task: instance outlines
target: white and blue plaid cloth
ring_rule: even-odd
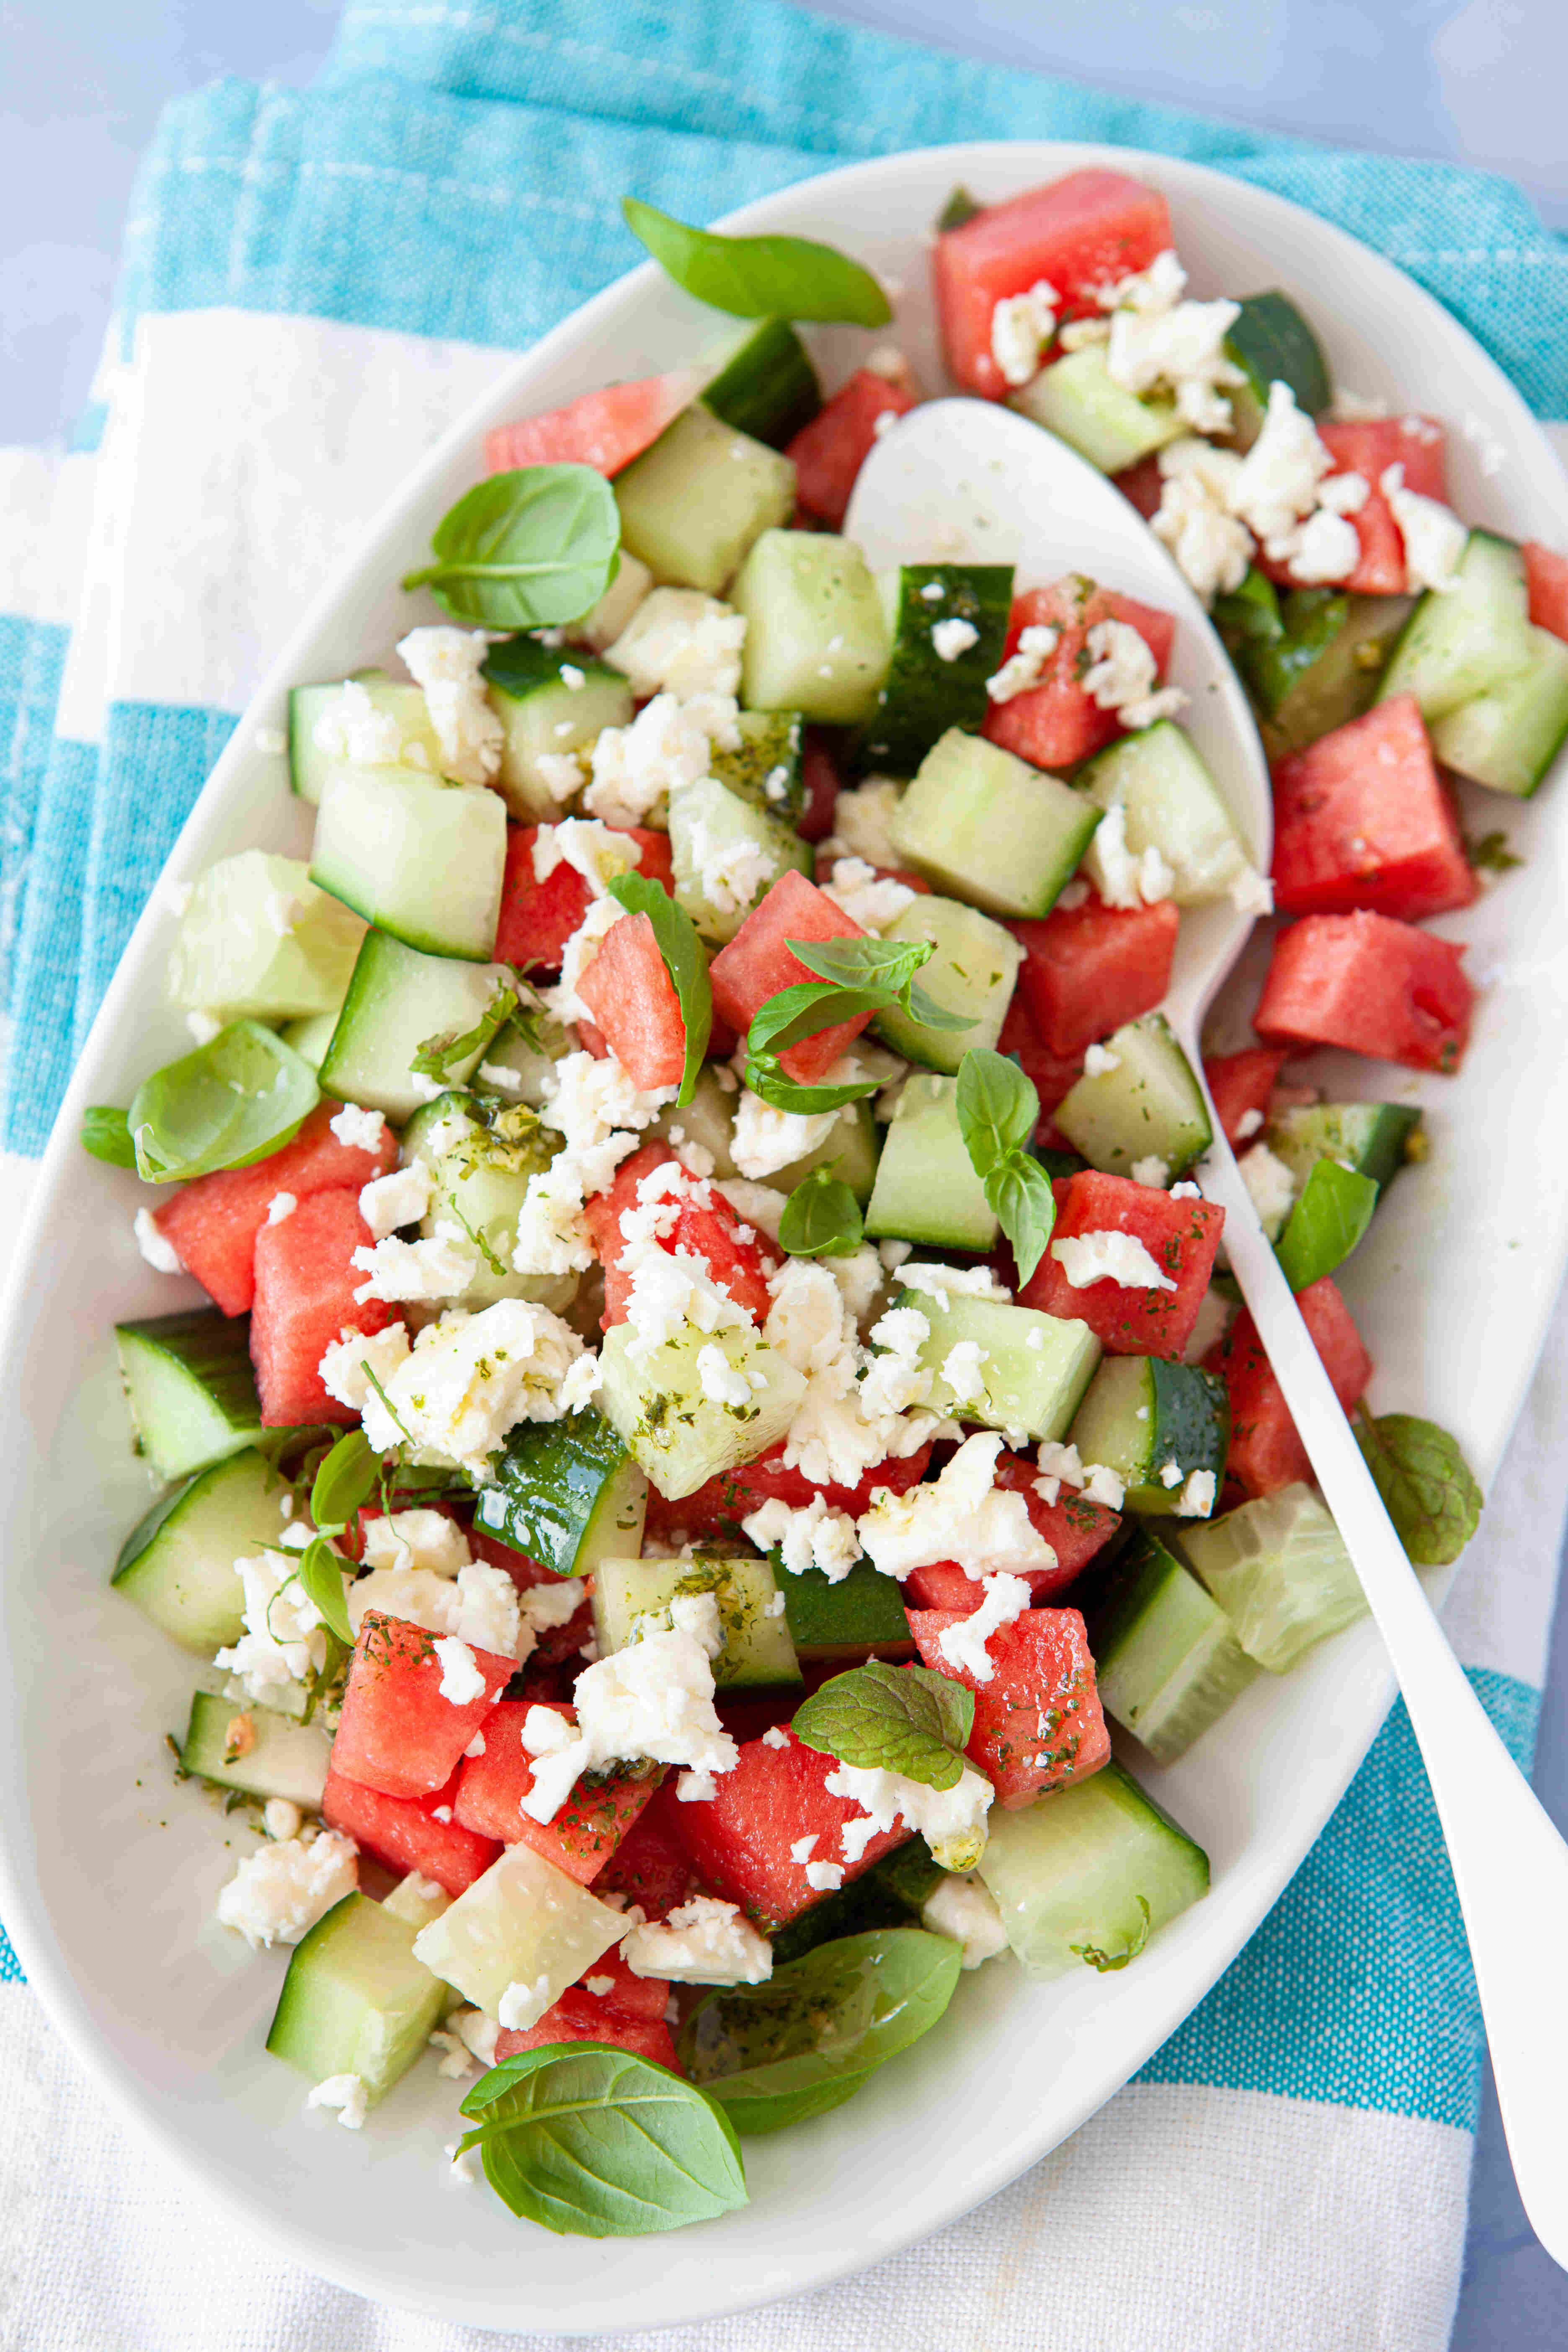
[[[0,1230],[10,1233],[76,1053],[163,856],[263,667],[306,600],[420,454],[517,351],[637,257],[617,208],[626,190],[696,220],[847,159],[971,137],[1114,140],[1202,160],[1304,204],[1378,247],[1439,296],[1497,357],[1542,418],[1568,418],[1568,248],[1507,184],[1444,166],[1337,153],[891,43],[761,0],[349,1],[325,74],[308,92],[228,81],[171,106],[139,178],[110,349],[72,453],[0,452]],[[658,2352],[1436,2352],[1447,2343],[1458,2276],[1482,2037],[1451,1879],[1409,1725],[1397,1707],[1352,1788],[1281,1902],[1219,1985],[1126,2091],[1068,2144],[973,2217],[858,2281],[736,2321],[634,2340]],[[0,1933],[0,2347],[50,2352],[476,2352],[486,2338],[360,2303],[245,2242],[129,2139],[51,2033]],[[1456,1641],[1515,1753],[1530,1754],[1568,1489],[1568,1322],[1561,1321],[1449,1613]]]

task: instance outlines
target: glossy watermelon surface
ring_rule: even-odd
[[[470,1830],[505,1843],[526,1843],[582,1885],[594,1880],[654,1792],[663,1773],[657,1769],[641,1775],[630,1770],[579,1782],[551,1822],[542,1824],[522,1811],[522,1801],[533,1786],[532,1762],[521,1742],[521,1727],[531,1704],[524,1700],[502,1700],[484,1720],[484,1752],[461,1762],[454,1817]],[[552,1710],[574,1722],[572,1707],[557,1704]]]
[[[1040,684],[990,708],[982,731],[988,739],[1040,768],[1068,769],[1116,740],[1124,731],[1114,711],[1100,709],[1081,681],[1092,659],[1086,646],[1089,630],[1101,621],[1120,620],[1138,630],[1154,656],[1158,675],[1163,676],[1174,638],[1173,616],[1075,574],[1047,587],[1026,591],[1015,598],[1004,655],[1010,659],[1026,627],[1049,625],[1058,630],[1058,643],[1044,667]]]
[[[553,866],[542,882],[535,877],[533,852],[541,827],[509,825],[495,957],[527,971],[558,974],[566,943],[584,920],[592,896],[586,878],[563,859]],[[668,835],[642,828],[614,828],[636,845],[637,870],[672,888],[673,870]]]
[[[987,1638],[985,1648],[994,1668],[990,1680],[978,1680],[968,1668],[954,1664],[941,1648],[941,1637],[973,1611],[916,1609],[908,1615],[922,1663],[974,1692],[974,1725],[966,1748],[971,1759],[994,1780],[1001,1807],[1015,1811],[1043,1792],[1090,1776],[1109,1760],[1111,1746],[1101,1711],[1083,1617],[1078,1610],[1033,1608]]]
[[[1368,594],[1399,594],[1405,589],[1406,569],[1403,537],[1381,485],[1383,473],[1393,464],[1404,466],[1404,488],[1446,501],[1446,433],[1436,420],[1410,414],[1396,417],[1350,421],[1319,420],[1318,434],[1334,460],[1332,473],[1358,473],[1368,485],[1368,497],[1352,519],[1360,542],[1360,560],[1345,585],[1353,592]]]
[[[1104,1279],[1075,1288],[1050,1247],[1019,1297],[1021,1303],[1062,1318],[1087,1322],[1109,1353],[1178,1358],[1184,1353],[1209,1283],[1224,1223],[1224,1210],[1201,1199],[1180,1197],[1090,1169],[1054,1182],[1058,1213],[1053,1242],[1109,1231],[1126,1233],[1141,1242],[1173,1290],[1139,1289]]]
[[[1521,547],[1525,563],[1531,622],[1568,642],[1568,557],[1529,541]]]
[[[712,1890],[741,1905],[766,1933],[821,1900],[825,1890],[814,1889],[805,1874],[808,1863],[841,1864],[847,1884],[908,1836],[903,1827],[873,1834],[862,1855],[854,1864],[844,1862],[839,1835],[847,1822],[864,1818],[858,1802],[827,1791],[825,1780],[838,1769],[834,1759],[807,1748],[788,1733],[781,1748],[759,1739],[741,1746],[736,1768],[717,1779],[715,1799],[679,1806],[679,1832],[700,1877]],[[810,1835],[816,1838],[815,1851],[797,1863],[790,1849]]]
[[[680,1084],[686,1059],[686,1030],[678,995],[661,954],[649,916],[627,913],[605,935],[593,960],[576,983],[578,995],[592,1014],[609,1048],[639,1089],[648,1091]]]
[[[1053,1111],[1082,1074],[1082,1051],[1064,1055],[1054,1055],[1038,1035],[1025,990],[1020,984],[1010,1000],[996,1050],[1015,1059],[1036,1087],[1040,1104],[1035,1139],[1044,1145],[1060,1141],[1053,1124]]]
[[[1037,1034],[1053,1056],[1069,1057],[1157,1005],[1167,992],[1180,919],[1176,905],[1169,899],[1131,909],[1110,908],[1092,892],[1079,906],[1056,908],[1045,919],[1016,920],[1008,926],[1025,950],[1020,979]]]
[[[837,530],[842,525],[858,474],[876,442],[879,418],[905,415],[915,404],[915,392],[907,375],[889,376],[868,368],[858,369],[818,413],[787,445],[785,455],[795,464],[797,504],[804,514]]]
[[[361,1847],[389,1869],[402,1874],[416,1873],[433,1880],[455,1899],[481,1875],[501,1853],[499,1843],[461,1826],[450,1817],[457,1779],[416,1800],[390,1797],[330,1768],[323,1798],[322,1814],[327,1825],[353,1837]],[[437,1811],[447,1812],[447,1820],[437,1819]]]
[[[1205,1074],[1223,1131],[1233,1148],[1243,1146],[1256,1137],[1267,1116],[1270,1098],[1288,1056],[1282,1048],[1247,1048],[1232,1055],[1205,1060]]]
[[[405,1621],[368,1608],[363,1614],[351,1663],[333,1751],[333,1769],[392,1797],[416,1798],[446,1788],[475,1733],[481,1728],[515,1669],[514,1660],[467,1644],[485,1685],[480,1695],[458,1704],[441,1693],[444,1665],[432,1633]]]
[[[1204,1358],[1204,1368],[1224,1379],[1230,1400],[1232,1424],[1226,1475],[1250,1496],[1263,1496],[1312,1476],[1310,1460],[1249,1314],[1243,1308],[1225,1338]],[[1342,1405],[1348,1412],[1364,1392],[1373,1367],[1349,1310],[1332,1278],[1326,1276],[1297,1294],[1297,1303]]]
[[[1365,908],[1408,923],[1472,903],[1479,886],[1467,859],[1455,801],[1438,772],[1415,698],[1395,697],[1279,761],[1272,773],[1276,824],[1272,868],[1277,912],[1287,915],[1336,913]]]
[[[587,393],[557,410],[490,430],[486,438],[487,472],[493,474],[534,466],[573,463],[584,465],[612,478],[650,445],[701,392],[706,372],[699,368],[687,368]]]
[[[318,1368],[325,1350],[343,1333],[377,1333],[396,1318],[395,1308],[382,1300],[359,1301],[354,1294],[367,1277],[353,1262],[355,1249],[372,1244],[371,1232],[360,1213],[357,1189],[320,1192],[307,1197],[279,1223],[263,1223],[255,1239],[254,1259],[256,1286],[249,1328],[249,1346],[266,1427],[294,1426],[315,1423],[346,1423],[359,1416],[328,1394]]]
[[[666,1230],[652,1236],[658,1246],[672,1254],[683,1251],[703,1259],[718,1284],[761,1325],[772,1304],[767,1277],[779,1262],[779,1254],[763,1234],[743,1224],[738,1213],[712,1183],[692,1179],[682,1195],[669,1201],[672,1216]],[[620,1226],[624,1213],[637,1206],[637,1186],[654,1169],[675,1162],[675,1153],[667,1144],[646,1145],[622,1165],[612,1186],[585,1203],[584,1217],[605,1274],[605,1329],[625,1319],[630,1282],[620,1263],[626,1245]]]
[[[651,1919],[665,1917],[696,1889],[693,1867],[679,1831],[679,1816],[690,1811],[676,1798],[673,1780],[666,1779],[601,1869],[594,1884],[596,1895],[623,1894]]]
[[[1306,917],[1279,935],[1253,1024],[1261,1038],[1288,1046],[1331,1045],[1421,1070],[1451,1073],[1458,1067],[1468,1041],[1475,992],[1463,970],[1464,947],[1375,912]]]

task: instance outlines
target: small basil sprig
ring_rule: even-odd
[[[324,1534],[340,1535],[374,1492],[381,1468],[380,1458],[360,1429],[347,1431],[330,1449],[316,1473],[310,1495],[310,1517],[317,1529]]]
[[[253,1021],[240,1021],[227,1026],[207,1045],[155,1072],[138,1089],[126,1116],[139,1174],[149,1182],[184,1181],[220,1170],[247,1165],[268,1156],[292,1137],[320,1098],[315,1071],[271,1030]]]
[[[931,940],[896,942],[863,938],[816,941],[789,939],[785,945],[819,980],[791,985],[766,1001],[752,1017],[748,1033],[747,1086],[775,1108],[809,1114],[839,1108],[874,1092],[880,1081],[873,1079],[833,1087],[804,1085],[788,1078],[778,1056],[806,1037],[842,1023],[898,1007],[928,1027],[957,1033],[973,1025],[973,1021],[950,1013],[916,984],[914,975],[935,950]]]
[[[829,1680],[802,1704],[794,1716],[791,1728],[804,1744],[858,1769],[891,1770],[941,1791],[956,1786],[965,1766],[964,1748],[973,1725],[974,1695],[962,1684],[925,1667],[894,1667],[876,1659]]]
[[[1021,1283],[1027,1283],[1037,1270],[1055,1226],[1056,1204],[1048,1173],[1027,1150],[1039,1117],[1038,1092],[1016,1063],[994,1051],[972,1047],[960,1065],[955,1093],[959,1128],[973,1167],[1013,1249]]]
[[[894,315],[884,290],[871,272],[831,247],[789,236],[732,236],[689,226],[637,198],[624,197],[622,211],[631,232],[673,280],[699,300],[734,316],[877,327],[887,325]]]
[[[115,1106],[90,1106],[83,1111],[80,1143],[89,1153],[105,1163],[134,1171],[137,1164],[135,1146],[130,1131],[127,1111]]]
[[[477,2126],[461,2142],[462,2149],[479,2147],[488,2180],[510,2210],[558,2233],[600,2238],[648,2235],[717,2217],[748,2203],[743,2165],[732,2121],[705,2090],[652,2062],[611,2046],[585,2042],[543,2046],[519,2053],[489,2071],[463,2099],[461,2113]]]
[[[645,915],[651,924],[658,950],[677,995],[685,1033],[685,1061],[677,1108],[690,1104],[710,1039],[713,1008],[708,959],[690,918],[658,881],[637,872],[616,876],[607,885],[608,894],[630,913]]]
[[[858,2091],[882,2063],[911,2046],[939,2021],[951,2000],[961,1973],[962,1949],[954,1941],[912,1927],[887,1927],[841,1937],[775,1969],[767,1983],[718,1989],[695,2009],[681,2035],[680,2056],[692,2079],[720,2103],[739,2132],[756,2137],[837,2108]]]
[[[330,1633],[346,1648],[353,1647],[353,1635],[348,1613],[342,1581],[344,1563],[326,1538],[319,1533],[298,1555],[295,1573],[301,1588],[315,1607]]]
[[[472,625],[511,630],[569,623],[591,610],[612,583],[618,565],[620,518],[609,480],[589,466],[565,464],[527,467],[491,476],[468,491],[439,521],[432,536],[433,562],[404,577],[405,591],[426,585],[446,611]]]
[[[518,1017],[521,1008],[515,985],[504,981],[498,982],[489,1003],[477,1023],[467,1031],[438,1033],[424,1040],[409,1064],[412,1072],[437,1082],[447,1082],[455,1066],[479,1058],[504,1025]]]
[[[1477,1529],[1483,1505],[1483,1492],[1467,1465],[1458,1442],[1438,1425],[1415,1416],[1395,1413],[1373,1418],[1359,1410],[1354,1430],[1357,1441],[1409,1559],[1417,1566],[1445,1566],[1457,1559]]]
[[[850,1255],[861,1245],[864,1232],[862,1211],[849,1185],[833,1176],[828,1167],[818,1167],[803,1179],[791,1192],[781,1215],[778,1240],[786,1254],[806,1256]]]
[[[1375,1181],[1331,1159],[1316,1160],[1277,1244],[1277,1255],[1292,1290],[1298,1293],[1333,1271],[1351,1255],[1369,1227],[1379,1197]]]

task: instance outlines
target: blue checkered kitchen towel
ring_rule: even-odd
[[[1208,162],[1310,206],[1387,253],[1446,301],[1501,362],[1542,417],[1568,419],[1568,251],[1503,184],[1443,167],[1335,153],[898,45],[754,0],[507,0],[475,9],[428,0],[350,0],[326,73],[308,93],[226,82],[171,107],[141,175],[100,397],[66,459],[0,451],[0,1002],[8,1052],[0,1106],[0,1227],[8,1234],[75,1055],[144,895],[263,666],[308,596],[414,459],[518,350],[637,257],[617,212],[625,190],[699,220],[843,160],[968,137],[1119,140]],[[745,2319],[637,2342],[688,2352],[877,2352],[894,2341],[945,2352],[1245,2352],[1436,2351],[1447,2341],[1461,2251],[1481,2037],[1453,1892],[1415,1748],[1399,1710],[1297,1880],[1225,1979],[1131,2087],[1063,2149],[977,2214],[859,2282]],[[45,2025],[0,1940],[0,2343],[38,2352],[455,2351],[481,2338],[360,2304],[216,2230],[188,2190],[138,2158]],[[1530,1751],[1568,1482],[1551,1444],[1568,1407],[1568,1323],[1561,1323],[1451,1612],[1461,1651],[1517,1753]]]

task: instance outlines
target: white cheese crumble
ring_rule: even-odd
[[[532,1706],[522,1721],[522,1744],[533,1760],[533,1783],[522,1804],[530,1817],[544,1823],[552,1820],[582,1773],[618,1762],[646,1758],[714,1776],[733,1769],[739,1751],[715,1714],[711,1664],[706,1648],[690,1632],[648,1633],[632,1645],[584,1668],[574,1685],[575,1727],[550,1707]]]
[[[899,1495],[881,1489],[858,1524],[862,1549],[879,1569],[900,1578],[918,1567],[953,1559],[972,1577],[1057,1566],[1057,1553],[1032,1527],[1024,1496],[994,1486],[994,1469],[1004,1441],[999,1433],[973,1435],[960,1445],[934,1482],[917,1486]]]
[[[440,1301],[459,1297],[481,1271],[480,1255],[459,1226],[438,1220],[436,1234],[409,1243],[392,1234],[368,1246],[361,1244],[353,1252],[353,1264],[366,1274],[367,1279],[355,1289],[354,1297],[361,1302],[375,1299],[390,1302]]]
[[[879,934],[913,903],[919,893],[890,877],[881,877],[870,864],[861,858],[850,857],[835,860],[828,881],[817,887],[865,931]]]
[[[938,1883],[921,1907],[921,1925],[931,1933],[948,1937],[962,1947],[961,1967],[968,1971],[1007,1950],[1007,1938],[998,1906],[984,1884],[973,1876],[948,1874]]]
[[[623,1957],[634,1975],[706,1984],[761,1983],[772,1976],[773,1958],[771,1943],[753,1927],[733,1903],[700,1895],[672,1910],[664,1921],[635,1926],[620,1945]]]
[[[1150,1189],[1163,1190],[1169,1181],[1170,1169],[1166,1160],[1159,1155],[1150,1154],[1131,1163],[1130,1173],[1131,1181]]]
[[[252,1949],[279,1942],[294,1944],[331,1908],[357,1885],[357,1848],[353,1840],[335,1831],[323,1831],[308,1840],[300,1837],[268,1843],[245,1859],[220,1894],[216,1911],[219,1923],[243,1935]]]
[[[1155,298],[1136,307],[1131,302],[1113,310],[1106,352],[1107,371],[1115,383],[1138,395],[1158,392],[1171,395],[1181,420],[1200,433],[1222,432],[1231,424],[1231,406],[1225,391],[1245,382],[1243,372],[1225,357],[1225,340],[1240,310],[1235,301],[1164,300],[1164,287],[1155,288],[1149,274],[1142,281]]]
[[[1190,1474],[1175,1507],[1176,1516],[1206,1517],[1212,1512],[1216,1493],[1216,1478],[1214,1471],[1197,1470]]]
[[[141,1255],[151,1267],[164,1275],[179,1275],[184,1271],[184,1263],[174,1244],[161,1232],[151,1211],[143,1207],[136,1212],[133,1225],[134,1238]]]
[[[432,1187],[429,1167],[423,1160],[416,1160],[365,1184],[359,1193],[359,1212],[376,1243],[402,1228],[418,1223],[429,1209]]]
[[[395,1321],[379,1333],[369,1337],[350,1331],[327,1347],[318,1370],[330,1396],[361,1415],[374,1391],[373,1378],[384,1386],[409,1355],[409,1335],[404,1323]]]
[[[297,1196],[284,1190],[273,1195],[268,1204],[266,1222],[268,1226],[279,1224],[294,1213],[299,1204]]]
[[[512,1980],[501,1994],[497,2011],[498,2022],[502,2030],[527,2031],[536,2024],[552,2004],[552,1982],[548,1974],[542,1974],[531,1983]]]
[[[463,1567],[453,1580],[425,1570],[376,1570],[360,1578],[349,1590],[347,1603],[351,1627],[357,1637],[364,1615],[370,1609],[500,1656],[526,1659],[534,1648],[534,1632],[523,1617],[517,1591],[506,1570],[479,1561]]]
[[[359,2074],[350,2072],[329,2077],[317,2084],[308,2094],[306,2104],[308,2109],[337,2110],[337,2122],[347,2129],[357,2130],[363,2127],[368,2110],[368,2093],[366,2084]]]
[[[1400,463],[1385,467],[1378,481],[1404,540],[1407,593],[1416,593],[1426,588],[1445,593],[1458,586],[1458,567],[1468,536],[1468,529],[1447,504],[1405,488],[1405,467]]]
[[[990,338],[991,354],[1005,383],[1018,388],[1029,382],[1040,366],[1042,352],[1053,334],[1060,295],[1043,278],[1023,293],[999,300],[993,310]]]
[[[950,1349],[941,1367],[942,1376],[951,1390],[955,1405],[960,1406],[983,1401],[985,1396],[984,1367],[989,1359],[978,1342],[971,1339],[956,1342]]]
[[[331,1131],[346,1148],[362,1150],[374,1154],[379,1151],[386,1133],[385,1123],[380,1112],[350,1104],[343,1106],[330,1121]]]
[[[770,1497],[741,1522],[749,1541],[766,1553],[777,1546],[784,1570],[794,1575],[817,1569],[830,1584],[844,1580],[861,1554],[854,1521],[843,1511],[831,1507],[820,1493],[805,1507],[793,1507],[778,1497]]]
[[[299,1836],[302,1824],[303,1817],[300,1807],[289,1800],[275,1797],[267,1801],[263,1808],[263,1827],[268,1837],[278,1842],[287,1842]]]
[[[739,1409],[750,1406],[753,1393],[752,1379],[744,1370],[731,1365],[721,1348],[710,1342],[698,1352],[696,1366],[703,1395],[719,1406]]]
[[[945,664],[951,664],[979,642],[979,630],[970,622],[959,616],[950,616],[934,623],[930,631],[930,641],[938,658]]]
[[[457,1636],[444,1636],[436,1641],[433,1653],[441,1668],[438,1688],[440,1696],[455,1706],[466,1706],[485,1696],[486,1680],[470,1647]]]
[[[1051,1255],[1062,1267],[1069,1286],[1082,1289],[1107,1279],[1126,1287],[1175,1292],[1177,1282],[1163,1275],[1144,1244],[1133,1235],[1114,1228],[1052,1240]]]
[[[542,884],[560,865],[566,864],[587,883],[591,900],[604,898],[610,882],[637,866],[637,845],[626,834],[613,830],[595,819],[569,818],[538,827],[530,856],[535,881]]]
[[[1126,811],[1121,803],[1114,803],[1103,814],[1093,834],[1083,863],[1103,903],[1116,908],[1133,908],[1170,898],[1174,891],[1175,876],[1157,845],[1150,843],[1142,853],[1133,853],[1128,845]]]
[[[777,1109],[743,1085],[740,1090],[730,1149],[734,1164],[743,1177],[758,1181],[816,1150],[832,1132],[839,1116],[837,1108],[825,1113],[800,1113]]]
[[[1295,1199],[1296,1181],[1291,1170],[1263,1143],[1257,1143],[1239,1159],[1237,1164],[1260,1222],[1270,1239],[1277,1238]]]
[[[403,730],[395,715],[375,706],[363,680],[344,680],[321,710],[311,731],[312,744],[329,757],[359,765],[400,764],[405,756]]]
[[[431,1508],[416,1508],[374,1517],[364,1523],[363,1558],[365,1568],[396,1570],[416,1569],[454,1579],[473,1558],[462,1527],[441,1512]]]
[[[776,1725],[771,1727],[762,1734],[762,1744],[775,1749],[785,1749],[789,1745],[789,1738],[787,1732],[782,1727]]]
[[[500,771],[504,735],[501,721],[489,702],[479,668],[489,649],[485,631],[466,632],[447,625],[417,628],[399,642],[397,651],[422,690],[443,756],[443,772],[458,782],[478,785],[489,784]]]
[[[624,633],[607,649],[604,658],[628,678],[639,700],[667,692],[683,698],[710,694],[734,697],[740,689],[742,651],[747,628],[746,618],[717,599],[690,589],[658,587],[644,599]]]
[[[731,916],[748,911],[779,872],[778,856],[755,840],[743,836],[724,840],[716,838],[706,820],[699,816],[690,825],[689,843],[695,887],[718,914]]]
[[[682,700],[662,692],[643,706],[628,728],[603,730],[592,750],[592,780],[583,797],[587,812],[617,827],[641,824],[679,785],[696,783],[709,773],[712,750],[733,751],[741,745],[733,697],[710,694]]]
[[[991,1635],[1018,1619],[1031,1606],[1032,1590],[1026,1578],[1000,1572],[982,1580],[983,1601],[978,1610],[942,1633],[937,1644],[943,1657],[958,1671],[969,1673],[977,1683],[992,1681],[995,1668],[986,1645]]]
[[[214,1664],[240,1679],[248,1696],[265,1704],[285,1697],[325,1669],[327,1639],[321,1614],[298,1580],[298,1563],[289,1551],[279,1548],[234,1562],[242,1587],[244,1632],[236,1644],[217,1651]],[[310,1530],[300,1530],[304,1542],[310,1542]]]
[[[808,1885],[816,1892],[836,1892],[843,1886],[845,1873],[843,1865],[825,1861],[812,1861],[805,1865],[805,1874]]]
[[[1159,454],[1157,463],[1163,484],[1160,507],[1151,523],[1156,536],[1165,544],[1194,591],[1206,603],[1238,587],[1250,564],[1254,544],[1248,528],[1231,510],[1228,499],[1243,460],[1233,451],[1217,449],[1200,438],[1188,436],[1167,445]]]
[[[1121,1056],[1100,1044],[1090,1044],[1085,1054],[1083,1068],[1085,1076],[1095,1077],[1109,1075],[1121,1066]]]
[[[1086,648],[1092,660],[1081,682],[1099,708],[1114,712],[1122,725],[1134,730],[1151,726],[1162,719],[1174,718],[1186,705],[1188,698],[1179,688],[1157,688],[1157,666],[1152,652],[1138,630],[1124,621],[1110,619],[1094,624],[1087,633]]]
[[[389,1453],[403,1440],[412,1446],[416,1459],[460,1468],[481,1480],[489,1459],[512,1427],[523,1422],[556,1420],[569,1408],[561,1389],[585,1351],[581,1339],[563,1321],[542,1307],[522,1299],[502,1299],[477,1315],[449,1314],[423,1330],[414,1349],[384,1382],[384,1399],[372,1391],[362,1408],[366,1434],[375,1450]]]
[[[902,785],[889,779],[874,778],[852,790],[839,792],[833,809],[834,834],[825,846],[834,856],[855,856],[875,867],[896,868],[900,859],[889,827],[902,794]]]
[[[674,1097],[677,1087],[641,1092],[618,1062],[579,1052],[563,1056],[544,1080],[545,1099],[539,1111],[540,1121],[562,1134],[564,1142],[548,1169],[531,1177],[519,1221],[512,1263],[516,1272],[539,1275],[586,1271],[595,1253],[581,1212],[586,1198],[609,1187],[621,1162],[637,1149],[637,1136]],[[620,914],[615,900],[601,902]]]
[[[1247,1140],[1258,1133],[1265,1122],[1263,1111],[1254,1107],[1244,1111],[1237,1122],[1237,1133],[1239,1140]]]
[[[973,1860],[984,1842],[985,1822],[994,1793],[990,1779],[965,1763],[954,1786],[941,1791],[898,1773],[839,1764],[823,1783],[827,1791],[857,1802],[862,1814],[843,1824],[839,1837],[846,1864],[858,1862],[875,1835],[894,1829],[901,1819],[910,1830],[922,1833],[934,1850],[964,1845]]]
[[[991,701],[1000,706],[1039,685],[1047,664],[1059,643],[1060,630],[1053,625],[1037,624],[1026,626],[1020,634],[1017,647],[994,675],[986,681],[986,693]]]

